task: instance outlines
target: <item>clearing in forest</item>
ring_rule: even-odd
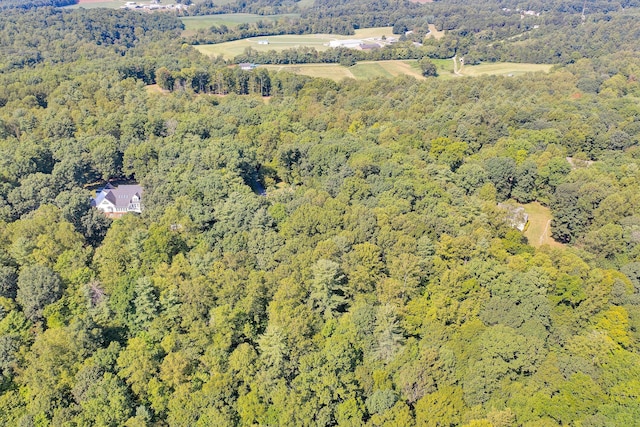
[[[466,76],[491,75],[507,75],[512,76],[521,75],[530,72],[536,72],[538,71],[549,72],[554,65],[548,64],[513,63],[507,62],[497,62],[495,63],[484,63],[471,66],[465,65],[459,70],[461,74]]]
[[[523,205],[528,216],[528,226],[524,233],[525,237],[527,237],[529,244],[535,247],[539,247],[546,244],[552,247],[564,247],[561,243],[554,240],[551,235],[551,223],[552,217],[550,209],[541,205],[539,202],[534,202]]]
[[[101,8],[105,8],[116,9],[121,7],[125,5],[125,1],[117,0],[113,1],[97,0],[79,0],[77,4],[62,7],[65,8],[71,9],[84,8],[88,9]]]
[[[453,68],[453,61],[450,59],[435,59],[431,61],[436,65],[439,78],[446,79],[450,79],[464,77],[475,77],[483,75],[490,75],[517,76],[532,72],[549,72],[554,65],[548,64],[515,63],[507,62],[483,63],[476,65],[463,65],[459,67],[456,74]]]
[[[409,75],[419,79],[424,79],[417,60],[389,60],[387,61],[362,61],[351,67],[345,67],[338,64],[301,64],[279,65],[268,65],[260,66],[270,70],[285,71],[308,76],[327,78],[336,81],[340,81],[346,78],[353,78],[357,80],[365,80],[377,77],[393,77],[401,75]],[[511,74],[515,75],[524,74],[526,69],[530,71],[547,71],[553,66],[549,65],[527,64],[496,63],[494,64],[483,64],[475,66],[464,66],[461,76],[497,75]],[[438,78],[445,79],[460,78],[453,73],[452,60],[433,60],[439,74]],[[517,69],[522,71],[514,71]]]
[[[390,78],[401,75],[410,75],[419,79],[423,79],[416,60],[389,60],[387,61],[367,61],[361,62],[351,67],[347,67],[336,64],[307,64],[285,65],[270,65],[260,66],[269,70],[282,71],[286,71],[312,77],[327,78],[335,81],[339,81],[349,78],[353,78],[357,80],[366,80],[378,77],[383,77]]]
[[[435,26],[434,24],[428,24],[428,27],[430,31],[428,35],[433,37],[436,39],[441,39],[443,36],[444,38],[445,32],[443,31],[438,31]]]
[[[235,27],[241,24],[250,23],[254,23],[260,21],[276,21],[283,18],[295,18],[301,16],[298,14],[264,15],[251,14],[245,13],[236,13],[232,14],[222,14],[199,16],[182,17],[181,20],[185,26],[185,32],[192,32],[196,30],[209,28],[213,26],[225,25],[228,27]]]
[[[205,45],[195,45],[194,47],[202,53],[211,56],[218,56],[222,55],[225,59],[231,60],[236,56],[244,53],[245,49],[249,47],[260,52],[267,52],[271,50],[280,51],[293,48],[302,47],[312,47],[319,51],[330,49],[329,43],[334,40],[347,40],[352,39],[363,40],[387,37],[392,37],[392,27],[381,27],[379,28],[369,28],[356,30],[354,35],[348,36],[332,34],[286,35],[274,36],[263,36],[244,39],[222,43]]]

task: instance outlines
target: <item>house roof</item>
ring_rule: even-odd
[[[107,200],[117,207],[126,208],[129,204],[134,196],[137,196],[141,201],[142,191],[142,187],[138,185],[120,185],[117,187],[107,184],[104,188],[99,191],[92,204],[94,206],[98,206],[103,200]]]
[[[358,46],[363,50],[367,50],[380,48],[380,45],[375,43],[362,43]]]

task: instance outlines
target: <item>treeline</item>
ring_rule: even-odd
[[[201,2],[195,2],[189,9],[188,13],[191,15],[205,15],[214,14],[237,13],[248,13],[264,15],[269,15],[291,13],[299,12],[298,0],[260,0],[253,2],[249,2],[242,0],[237,0],[223,4],[218,4],[213,0],[205,0]]]
[[[78,0],[4,0],[0,5],[0,10],[13,8],[18,9],[28,9],[44,7],[60,7],[72,5],[78,3]]]
[[[206,71],[202,69],[190,68],[172,71],[162,66],[155,72],[155,80],[161,89],[172,91],[186,91],[201,94],[209,94],[226,95],[232,93],[243,95],[256,94],[260,96],[270,96],[275,95],[288,96],[295,95],[310,78],[303,76],[269,72],[265,69],[260,68],[252,71],[243,70],[238,67],[221,67]]]
[[[295,48],[278,51],[273,50],[262,52],[249,48],[242,54],[234,57],[232,63],[281,64],[329,63],[339,63],[346,66],[354,65],[358,61],[371,61],[417,59],[421,59],[426,56],[437,58],[442,57],[451,57],[452,51],[440,52],[416,46],[410,43],[398,43],[379,48],[360,50],[345,48],[335,48],[319,51],[314,48]]]

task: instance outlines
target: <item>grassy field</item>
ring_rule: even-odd
[[[236,56],[243,53],[247,47],[251,47],[256,50],[265,52],[271,50],[279,51],[296,47],[313,47],[320,51],[329,49],[328,43],[332,40],[359,39],[364,39],[384,36],[388,37],[392,36],[392,27],[384,27],[382,28],[371,28],[356,30],[356,34],[352,36],[333,35],[325,34],[299,35],[264,36],[211,45],[199,45],[194,47],[204,54],[211,56],[218,56],[222,55],[225,59],[232,59]],[[269,44],[264,46],[257,43],[261,40],[268,40]]]
[[[501,62],[502,63],[488,63],[471,66],[464,66],[461,71],[461,74],[467,76],[492,75],[508,75],[513,76],[525,74],[529,72],[536,72],[538,71],[549,72],[553,65],[545,64],[529,64]]]
[[[528,227],[524,233],[528,240],[530,245],[537,247],[547,244],[553,247],[562,247],[562,244],[554,240],[551,236],[551,223],[552,217],[550,209],[543,206],[537,202],[533,202],[523,206],[529,217],[528,219],[529,223]]]
[[[252,23],[260,21],[275,21],[281,18],[292,18],[299,17],[299,14],[268,15],[267,16],[251,14],[238,13],[236,14],[225,14],[185,17],[179,19],[184,23],[186,31],[190,31],[208,28],[215,25],[225,25],[228,27],[234,27],[243,23]]]
[[[277,71],[286,71],[313,77],[326,78],[336,81],[340,81],[350,77],[359,80],[365,80],[380,77],[390,78],[400,75],[410,75],[423,80],[416,61],[408,60],[405,61],[386,61],[372,62],[374,61],[361,62],[351,67],[345,67],[338,64],[308,64],[286,65],[265,65],[264,68]]]
[[[352,67],[346,67],[336,64],[307,64],[285,65],[264,65],[265,68],[272,70],[282,70],[313,77],[327,78],[338,81],[348,78],[363,80],[378,77],[394,77],[400,75],[410,75],[419,79],[423,79],[417,60],[391,60],[375,62],[371,61],[361,62]],[[477,76],[485,74],[510,75],[522,74],[527,71],[548,71],[551,67],[550,65],[524,64],[497,63],[495,64],[484,64],[476,66],[467,66],[463,68],[462,76]],[[439,79],[461,78],[453,74],[453,60],[434,60],[439,73]]]
[[[545,64],[513,63],[504,62],[490,63],[486,63],[472,66],[468,65],[463,66],[460,75],[455,75],[453,71],[453,59],[444,59],[442,60],[431,60],[436,66],[439,74],[439,78],[446,79],[458,78],[462,76],[468,76],[473,77],[483,75],[498,75],[515,76],[525,74],[529,72],[549,72],[553,65]]]
[[[101,8],[106,8],[115,9],[119,8],[124,5],[126,1],[114,0],[116,1],[93,1],[85,2],[81,1],[77,4],[63,7],[65,8],[72,9],[84,8],[88,9]]]
[[[267,69],[277,71],[286,71],[307,76],[321,78],[328,78],[336,81],[340,81],[349,78],[354,78],[354,77],[349,68],[334,64],[301,64],[297,65],[270,65],[260,66]]]

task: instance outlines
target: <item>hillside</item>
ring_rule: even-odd
[[[604,33],[595,34],[592,45],[539,54],[558,59],[545,72],[429,78],[399,76],[334,81],[260,67],[249,71],[203,55],[186,42],[183,23],[176,16],[107,9],[7,8],[0,17],[0,418],[7,426],[231,426],[236,425],[339,426],[634,426],[640,416],[640,172],[640,53],[620,31],[637,31],[640,23],[623,17],[637,9],[599,0],[567,39],[583,40],[585,30],[607,31],[619,48],[611,50]],[[481,36],[463,28],[456,14],[469,9],[466,1],[444,1],[420,5],[398,4],[397,13],[429,6],[452,23],[445,36],[406,54],[424,49],[482,51],[488,44],[462,44]],[[89,202],[106,185],[128,185],[136,198],[102,195],[100,201],[141,211],[106,216]],[[526,206],[534,217],[524,233],[513,227],[503,203]],[[538,4],[555,17],[574,17],[573,1]],[[354,10],[354,19],[376,18],[385,5],[376,3],[367,11]],[[514,41],[539,46],[558,32],[542,29],[539,37]],[[284,14],[296,4],[258,4]],[[333,2],[324,9],[328,16],[346,8],[347,3]],[[503,2],[486,2],[501,11]]]

